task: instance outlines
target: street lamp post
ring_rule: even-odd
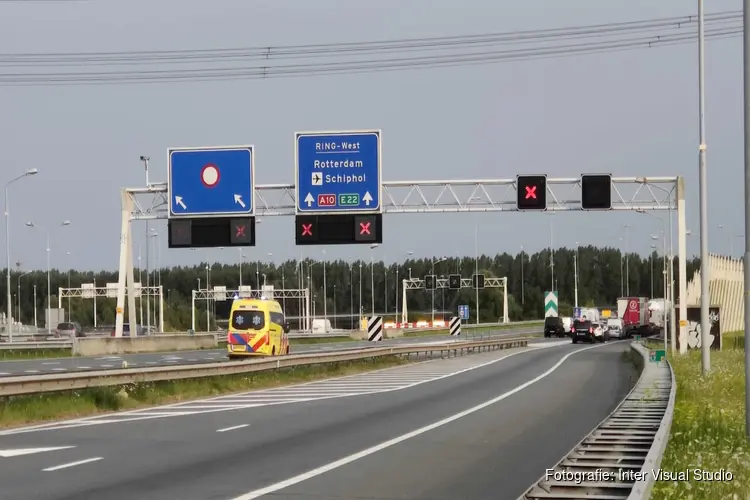
[[[31,175],[36,175],[39,169],[33,168],[28,170],[23,174],[12,179],[6,183],[5,187],[4,210],[5,221],[6,251],[7,268],[6,269],[6,310],[7,320],[6,320],[9,342],[13,342],[12,331],[12,313],[11,284],[11,261],[10,242],[9,219],[9,188],[14,182]]]
[[[370,244],[371,268],[371,305],[372,311],[371,309],[372,316],[374,316],[375,310],[375,305],[374,282],[374,269],[373,250],[379,246],[379,244]]]
[[[39,229],[46,233],[46,243],[47,265],[47,308],[46,319],[48,335],[51,336],[51,276],[51,259],[50,252],[51,254],[50,241],[50,229],[36,225],[33,221],[26,222],[26,226]],[[65,220],[60,225],[60,227],[64,227],[70,225],[70,220]]]

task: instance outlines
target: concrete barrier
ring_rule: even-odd
[[[94,338],[82,338],[76,339],[73,345],[73,354],[83,356],[161,352],[187,350],[213,349],[218,347],[216,336],[212,334],[181,335],[163,335],[144,336],[131,338],[127,337],[116,338],[112,337]]]

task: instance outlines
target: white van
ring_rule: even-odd
[[[609,333],[610,337],[621,338],[623,334],[622,323],[622,318],[609,318],[606,324],[606,328]]]

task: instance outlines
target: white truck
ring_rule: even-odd
[[[664,299],[653,299],[648,302],[649,320],[649,324],[652,334],[663,334],[667,326],[667,316],[671,306],[671,302]]]

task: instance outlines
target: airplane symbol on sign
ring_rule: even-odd
[[[361,222],[360,225],[360,235],[369,235],[371,234],[370,230],[371,222]]]
[[[302,227],[302,236],[308,236],[306,235],[312,236],[312,224],[303,224]]]
[[[525,199],[536,199],[537,197],[536,192],[537,186],[526,186],[525,188],[526,192]]]
[[[242,225],[238,225],[236,228],[236,237],[244,237],[245,235],[246,226]]]
[[[317,186],[322,185],[322,175],[319,173],[313,173],[312,176],[312,184],[313,186]]]

